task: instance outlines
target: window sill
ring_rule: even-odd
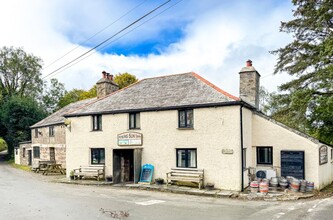
[[[141,130],[141,128],[130,128],[127,130]]]
[[[91,132],[102,132],[104,130],[91,130]]]
[[[184,128],[180,127],[176,128],[179,130],[194,130],[194,128],[193,127],[189,128],[185,127]]]

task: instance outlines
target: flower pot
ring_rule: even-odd
[[[70,180],[74,180],[74,176],[70,176]]]
[[[158,185],[160,185],[164,184],[164,179],[155,179],[155,183]]]
[[[108,182],[112,182],[112,176],[108,176],[107,178],[106,176],[106,181]]]

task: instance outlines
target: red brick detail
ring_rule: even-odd
[[[217,91],[221,93],[229,98],[230,98],[236,101],[240,101],[240,98],[237,97],[232,95],[229,93],[221,89],[210,82],[199,75],[193,72],[191,72],[192,75],[198,79],[202,81],[213,88]]]

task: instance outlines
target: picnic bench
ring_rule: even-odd
[[[189,182],[198,183],[199,187],[199,189],[202,188],[202,187],[204,183],[204,171],[203,169],[187,168],[171,168],[171,171],[166,174],[166,184],[168,185],[176,181]]]
[[[54,164],[57,162],[55,161],[45,161],[41,160],[38,162],[38,166],[36,167],[34,171],[37,173],[39,173],[40,171],[44,171],[43,172],[49,167],[46,167],[50,164]]]
[[[55,174],[56,173],[61,174],[65,174],[65,169],[63,169],[61,164],[51,163],[53,164],[47,164],[46,168],[43,172],[43,175],[47,175],[51,173]]]
[[[105,169],[104,165],[102,166],[80,166],[80,168],[74,169],[74,180],[78,179],[87,178],[85,177],[95,178],[99,181],[101,178],[104,179],[105,173]]]

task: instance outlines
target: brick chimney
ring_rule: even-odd
[[[113,75],[104,71],[102,73],[102,78],[96,83],[97,85],[97,98],[100,98],[105,96],[118,90],[119,88],[119,87],[113,80]]]
[[[259,109],[259,85],[260,75],[252,65],[252,61],[251,60],[247,60],[246,62],[246,66],[242,68],[240,72],[239,71],[240,77],[239,95],[242,101],[244,101]]]

